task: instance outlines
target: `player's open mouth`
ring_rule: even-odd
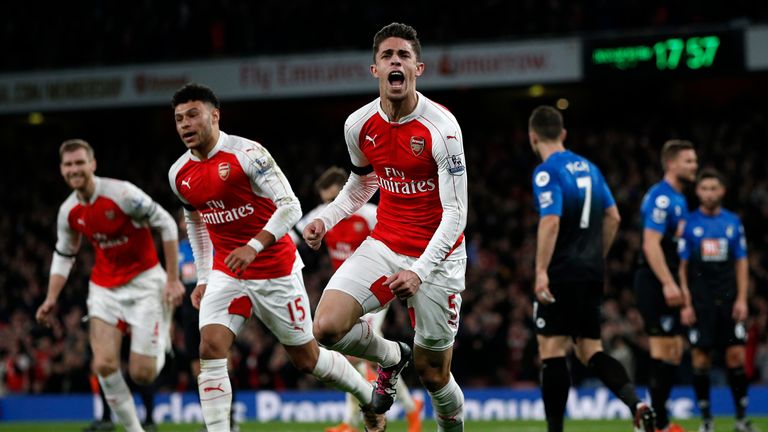
[[[393,71],[389,73],[388,77],[388,81],[392,87],[396,88],[400,88],[404,84],[405,78],[404,74],[400,71]]]
[[[196,132],[186,132],[188,133],[184,133],[182,136],[185,141],[189,141],[192,137],[196,135]]]

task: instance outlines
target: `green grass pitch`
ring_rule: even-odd
[[[474,421],[466,423],[465,428],[466,432],[540,432],[547,431],[543,421]],[[36,422],[34,423],[0,423],[0,431],[7,432],[80,432],[87,423],[79,422]],[[331,424],[325,423],[254,423],[250,422],[241,424],[241,432],[321,432]],[[609,420],[581,420],[579,421],[566,421],[566,432],[611,432],[632,431],[629,421]],[[159,426],[159,432],[199,432],[200,424],[166,424]],[[729,418],[717,418],[716,423],[717,431],[733,431],[733,420]],[[761,431],[768,432],[768,417],[752,418],[753,424]],[[392,432],[406,432],[406,427],[403,421],[390,422],[387,431]],[[699,423],[696,419],[678,422],[688,431],[697,431]],[[435,431],[436,427],[433,421],[425,421],[423,431],[428,432]]]

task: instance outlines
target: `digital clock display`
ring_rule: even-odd
[[[734,71],[743,69],[743,46],[741,34],[737,32],[718,32],[692,35],[675,35],[656,37],[608,39],[587,41],[585,45],[585,68],[588,76],[622,73],[626,75],[634,73],[643,74],[702,73],[706,71]]]

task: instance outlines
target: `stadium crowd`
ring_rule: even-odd
[[[747,374],[753,382],[768,382],[768,233],[763,222],[768,215],[768,162],[766,112],[734,110],[726,115],[686,116],[673,127],[657,113],[591,118],[584,115],[571,119],[569,109],[565,113],[569,148],[590,158],[602,169],[614,192],[623,220],[608,262],[603,337],[607,350],[624,364],[638,383],[647,383],[647,343],[631,286],[640,239],[639,207],[643,192],[662,177],[658,154],[662,143],[673,135],[694,141],[703,165],[721,169],[730,183],[724,206],[741,214],[749,239],[750,267],[750,308]],[[469,263],[454,359],[454,375],[466,387],[491,386],[535,386],[539,375],[532,319],[533,264],[537,218],[531,196],[531,172],[537,162],[527,142],[526,108],[507,114],[513,119],[490,128],[483,114],[466,106],[452,106],[450,97],[447,106],[455,111],[465,128],[470,203],[467,230]],[[45,127],[22,126],[0,128],[0,141],[35,143],[13,147],[13,161],[6,166],[6,181],[0,185],[6,211],[0,212],[0,393],[90,392],[90,357],[84,316],[88,274],[93,258],[91,247],[83,247],[59,303],[58,320],[51,330],[36,325],[33,313],[44,297],[54,239],[56,211],[68,192],[58,173],[58,143],[73,131],[63,115],[62,124]],[[96,149],[97,175],[129,179],[174,213],[179,207],[167,186],[167,167],[184,150],[174,135],[170,113],[138,114],[139,110],[116,110],[91,114],[90,125],[104,124],[103,131],[91,130],[88,138]],[[344,165],[348,157],[339,132],[341,119],[332,124],[317,125],[312,136],[284,135],[285,125],[265,125],[263,133],[250,134],[245,130],[251,117],[289,106],[265,103],[250,114],[244,102],[228,110],[224,104],[223,131],[259,138],[272,152],[294,187],[306,214],[320,201],[311,186],[316,176],[331,164]],[[313,388],[319,384],[297,372],[271,334],[257,322],[251,322],[239,337],[232,355],[235,366],[234,386],[245,389]],[[174,325],[174,355],[160,379],[164,390],[194,390],[182,331],[196,331]],[[300,251],[305,262],[304,276],[311,303],[315,306],[331,273],[328,257],[301,246]],[[133,123],[146,121],[155,135],[120,136],[109,131],[110,117],[131,118]],[[383,332],[398,339],[409,340],[410,324],[404,307],[393,307]],[[589,385],[595,381],[576,362],[572,362],[576,384]],[[678,378],[681,384],[690,380],[690,362],[686,360]],[[689,205],[695,206],[695,197],[689,193]],[[408,381],[416,380],[413,373],[407,372]]]

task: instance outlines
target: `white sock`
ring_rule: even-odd
[[[397,400],[402,406],[405,413],[410,413],[415,409],[415,405],[413,399],[407,386],[402,378],[398,379],[395,387],[396,389],[396,396]]]
[[[344,419],[344,423],[354,427],[357,427],[360,423],[361,419],[359,406],[361,403],[353,396],[349,393],[346,393],[346,411]],[[367,370],[368,366],[367,362],[363,360],[359,360],[355,367],[358,372],[363,378],[367,379]]]
[[[312,373],[319,380],[332,386],[337,389],[350,393],[362,403],[367,404],[371,403],[372,384],[362,377],[342,354],[319,347],[318,361]]]
[[[119,422],[124,426],[127,432],[143,432],[140,423],[132,395],[120,371],[119,370],[108,376],[98,376],[101,387],[104,392],[107,401],[110,407],[117,417]]]
[[[230,414],[232,399],[232,390],[227,368],[227,359],[225,359],[200,360],[200,373],[198,379],[198,386],[203,415],[206,427],[208,432],[230,432]]]
[[[464,396],[460,388],[454,379],[452,373],[450,379],[446,386],[435,392],[430,392],[431,397],[439,432],[452,432],[464,430],[463,418]]]
[[[343,338],[330,348],[345,354],[379,363],[383,367],[389,367],[397,364],[400,360],[400,349],[398,344],[375,334],[367,321],[359,320]]]

